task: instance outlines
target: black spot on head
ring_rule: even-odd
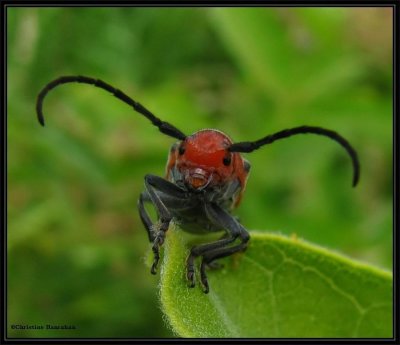
[[[225,166],[229,166],[231,163],[231,157],[230,155],[223,158],[223,163]]]

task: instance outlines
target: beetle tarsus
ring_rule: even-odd
[[[156,275],[157,271],[157,267],[159,259],[158,259],[154,261],[151,268],[151,274]]]
[[[194,263],[194,259],[190,254],[188,258],[187,257],[186,270],[186,277],[188,281],[188,285],[191,289],[192,288],[195,286],[195,276]]]
[[[159,247],[153,245],[152,250],[154,254],[154,258],[153,263],[151,268],[151,272],[154,276],[156,274],[157,270],[158,263],[160,258],[159,253]]]
[[[203,260],[200,267],[201,282],[203,286],[203,291],[206,295],[209,291],[209,286],[207,276],[205,272],[205,269],[207,265],[204,261],[204,258]]]
[[[195,286],[194,271],[193,269],[189,271],[188,271],[186,276],[188,281],[188,285],[190,288],[194,288]]]
[[[156,271],[160,257],[159,250],[160,252],[160,247],[163,245],[165,237],[165,233],[168,228],[168,224],[162,223],[153,243],[152,248],[152,250],[154,254],[154,259],[151,271],[152,274],[156,274]]]

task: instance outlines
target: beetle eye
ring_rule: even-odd
[[[185,151],[185,148],[182,146],[180,146],[179,149],[179,155],[183,155]]]
[[[229,155],[228,157],[224,157],[223,159],[223,163],[225,166],[229,166],[231,162],[231,158]]]

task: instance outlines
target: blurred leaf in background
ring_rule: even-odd
[[[18,8],[7,8],[8,35],[8,335],[12,337],[169,337],[174,336],[162,319],[157,292],[157,278],[150,275],[144,262],[150,246],[136,210],[136,201],[143,188],[143,177],[147,172],[162,176],[171,139],[162,135],[145,119],[111,96],[98,89],[84,85],[66,85],[49,94],[44,105],[46,127],[41,129],[35,117],[36,95],[46,83],[61,75],[86,75],[102,79],[123,90],[159,116],[189,134],[203,128],[220,128],[236,141],[253,140],[282,129],[306,124],[324,127],[337,131],[349,140],[360,153],[361,179],[357,189],[351,189],[351,165],[343,150],[328,140],[313,136],[302,136],[280,142],[246,156],[253,165],[245,197],[237,212],[246,228],[291,234],[387,269],[392,267],[392,8]],[[12,330],[10,324],[48,324],[75,324],[76,330]]]

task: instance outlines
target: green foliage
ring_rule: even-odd
[[[165,327],[160,310],[155,277],[151,276],[143,264],[148,241],[136,210],[137,199],[143,188],[143,177],[147,172],[163,176],[167,153],[172,139],[162,135],[144,119],[103,91],[84,85],[66,85],[50,93],[44,104],[46,127],[42,129],[35,118],[35,98],[44,84],[61,75],[82,74],[100,78],[123,90],[162,118],[189,134],[203,128],[219,128],[238,141],[257,139],[275,131],[304,124],[323,126],[337,131],[347,138],[359,152],[361,164],[360,186],[351,189],[351,166],[345,154],[335,143],[313,136],[290,138],[245,157],[253,164],[243,202],[235,213],[247,229],[266,229],[288,235],[295,233],[311,242],[340,251],[353,258],[392,269],[392,109],[391,10],[386,8],[84,8],[8,7],[7,104],[8,138],[7,199],[8,233],[8,319],[10,324],[73,323],[78,329],[64,332],[6,329],[12,337],[166,337],[174,335]]]
[[[300,240],[263,232],[251,232],[251,240],[247,251],[224,261],[226,266],[222,269],[213,271],[208,274],[211,287],[210,293],[205,296],[198,284],[194,290],[185,285],[185,260],[189,251],[181,232],[172,228],[167,237],[165,248],[165,259],[161,269],[161,300],[164,311],[174,331],[181,337],[212,338],[220,337],[293,338],[327,338],[392,338],[392,278],[390,273],[348,259],[335,253]]]

